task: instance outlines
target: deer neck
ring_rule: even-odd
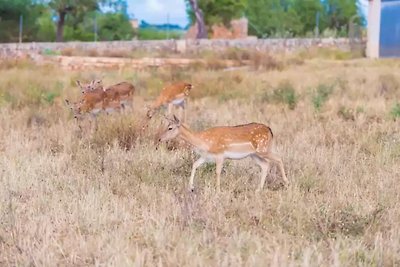
[[[206,142],[197,136],[197,134],[186,126],[185,125],[181,125],[180,128],[180,133],[179,137],[190,144],[191,145],[195,148],[199,150],[203,150],[204,151],[208,150],[209,146]]]

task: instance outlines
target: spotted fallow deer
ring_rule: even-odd
[[[133,96],[135,91],[135,87],[130,83],[126,82],[122,82],[112,85],[108,87],[104,88],[102,80],[92,80],[89,84],[83,85],[78,81],[76,82],[82,90],[82,94],[91,93],[96,92],[102,94],[103,90],[105,93],[105,100],[109,102],[112,101],[116,101],[121,104],[122,107],[125,107],[127,105],[131,105],[133,100]]]
[[[163,88],[160,94],[153,104],[148,108],[147,115],[149,119],[153,116],[155,111],[161,107],[167,105],[168,110],[167,112],[167,116],[172,116],[172,110],[173,106],[180,107],[182,112],[184,113],[183,117],[183,121],[186,121],[186,111],[187,99],[193,86],[191,84],[184,82],[179,82],[170,85]],[[182,114],[180,115],[181,119],[182,119]]]
[[[88,91],[91,91],[100,87],[103,87],[102,80],[93,80],[88,83],[82,83],[81,81],[77,80],[76,83],[81,90],[82,95],[83,94]]]
[[[219,127],[210,128],[206,130],[198,132],[194,132],[185,125],[184,126],[175,115],[173,119],[168,119],[169,123],[167,128],[158,141],[166,141],[175,138],[180,138],[189,143],[200,156],[200,157],[193,165],[189,182],[189,190],[194,191],[194,178],[196,169],[204,163],[211,161],[216,162],[217,190],[220,191],[220,177],[223,165],[224,159],[242,159],[250,156],[261,168],[261,179],[258,191],[263,189],[269,169],[269,161],[277,163],[279,167],[285,186],[290,185],[286,176],[281,158],[272,151],[273,139],[273,134],[270,128],[264,124],[256,123],[251,123],[243,125]]]
[[[99,112],[103,110],[107,112],[111,112],[115,110],[120,110],[121,105],[120,100],[119,94],[114,91],[105,91],[101,85],[101,80],[100,82],[95,80],[90,83],[86,85],[82,85],[78,80],[77,83],[82,90],[82,94],[81,99],[77,102],[71,104],[68,100],[65,100],[66,104],[69,106],[73,113],[75,118],[80,118],[84,114],[88,113],[94,115],[98,114]]]

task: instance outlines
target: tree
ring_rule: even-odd
[[[331,29],[335,29],[340,32],[347,33],[347,28],[348,24],[352,17],[358,14],[357,4],[355,0],[323,0],[324,12],[324,22],[326,26]]]
[[[320,0],[312,0],[302,1],[296,0],[298,1],[293,1],[293,8],[296,12],[297,16],[298,16],[301,23],[301,29],[302,27],[300,34],[304,35],[315,30],[317,25],[316,21],[317,19],[317,15],[318,13],[320,18],[321,18],[323,14],[323,8],[322,4]]]
[[[196,14],[195,9],[193,4],[198,4],[198,7],[202,13],[203,19],[206,26],[210,27],[215,24],[223,24],[229,27],[232,19],[239,18],[244,15],[246,6],[247,0],[203,0],[199,1],[187,0],[188,6],[187,12],[191,21],[193,25],[195,21],[198,22],[198,17],[201,14]],[[195,1],[197,3],[191,3]]]
[[[56,29],[54,23],[52,19],[52,15],[50,10],[44,10],[42,14],[36,19],[36,24],[38,28],[36,35],[35,41],[55,41],[56,33]]]
[[[301,22],[296,10],[292,8],[292,3],[287,1],[273,0],[249,0],[246,13],[250,25],[249,30],[251,34],[254,34],[260,37],[275,36],[293,36],[298,34],[301,30]]]
[[[99,9],[99,4],[105,2],[104,0],[50,0],[49,5],[53,10],[57,12],[58,16],[57,26],[56,41],[61,43],[63,40],[64,27],[67,14],[75,14],[78,12],[87,12]]]
[[[207,38],[207,33],[205,24],[203,11],[199,8],[198,1],[196,0],[188,0],[189,4],[191,8],[191,12],[193,12],[195,19],[196,22],[198,26],[197,39]]]
[[[107,13],[99,16],[99,39],[108,41],[117,40],[131,40],[134,32],[131,24],[129,21],[128,17],[121,13]]]
[[[22,39],[25,41],[29,41],[33,39],[36,34],[37,28],[35,21],[37,18],[45,8],[45,6],[40,4],[35,4],[30,0],[0,0],[0,42],[17,42],[19,38],[19,24],[20,16],[23,16],[23,34]]]

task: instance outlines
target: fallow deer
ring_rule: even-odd
[[[200,157],[193,165],[189,182],[189,190],[194,191],[194,178],[196,169],[204,163],[210,161],[216,162],[217,190],[220,191],[220,177],[223,165],[224,159],[242,159],[250,156],[261,168],[261,179],[258,191],[263,189],[269,169],[269,161],[277,163],[279,167],[285,186],[290,185],[286,176],[281,158],[272,151],[273,139],[273,134],[270,128],[264,124],[256,123],[251,123],[243,125],[218,127],[211,128],[198,132],[194,132],[185,125],[180,122],[178,118],[174,116],[173,120],[169,119],[169,123],[167,128],[158,141],[166,141],[175,138],[179,138],[189,143],[200,156]]]
[[[103,102],[97,102],[95,103],[87,101],[81,100],[77,102],[72,103],[68,100],[66,98],[65,102],[67,105],[71,110],[74,116],[74,118],[79,119],[85,114],[90,114],[94,116],[95,116],[102,111],[104,111],[109,114],[114,112],[115,111],[120,111],[122,108],[121,104],[115,101],[109,102],[108,102],[105,106]]]
[[[159,96],[152,105],[148,108],[147,115],[149,119],[153,116],[155,111],[161,107],[167,105],[168,110],[167,115],[170,116],[172,115],[172,110],[173,106],[180,107],[184,114],[183,121],[186,121],[186,111],[187,99],[193,86],[191,84],[184,82],[180,82],[169,85],[163,88]],[[181,118],[182,120],[182,115]]]
[[[107,95],[109,99],[117,99],[121,103],[122,107],[132,104],[133,98],[133,96],[135,92],[135,88],[131,83],[125,82],[122,82],[115,84],[103,89],[104,91]]]
[[[82,83],[81,81],[77,80],[76,83],[81,90],[82,94],[83,94],[88,91],[91,91],[95,89],[103,86],[102,81],[103,80],[92,80],[91,82],[87,83]]]
[[[120,103],[122,107],[132,104],[133,96],[135,91],[135,87],[131,83],[125,82],[121,82],[110,86],[105,89],[103,85],[102,80],[94,80],[85,86],[82,86],[78,80],[77,83],[82,89],[82,94],[93,92],[101,93],[102,90],[106,93],[105,98],[108,101],[116,101]]]

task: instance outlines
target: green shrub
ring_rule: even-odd
[[[332,85],[320,84],[319,84],[316,89],[312,97],[312,101],[314,108],[318,111],[320,111],[325,102],[328,100],[329,96],[333,93],[333,89],[334,89]]]
[[[390,113],[393,118],[395,119],[400,118],[400,103],[396,103],[392,108]]]
[[[138,39],[143,40],[160,40],[167,39],[168,36],[169,38],[170,39],[180,39],[181,35],[182,37],[183,32],[179,31],[169,31],[169,33],[167,33],[167,31],[156,30],[158,29],[145,28],[147,29],[139,29],[138,34]]]
[[[292,84],[288,81],[283,81],[274,89],[273,93],[272,98],[275,102],[287,104],[289,108],[289,109],[293,110],[296,106],[298,99],[298,98]]]

